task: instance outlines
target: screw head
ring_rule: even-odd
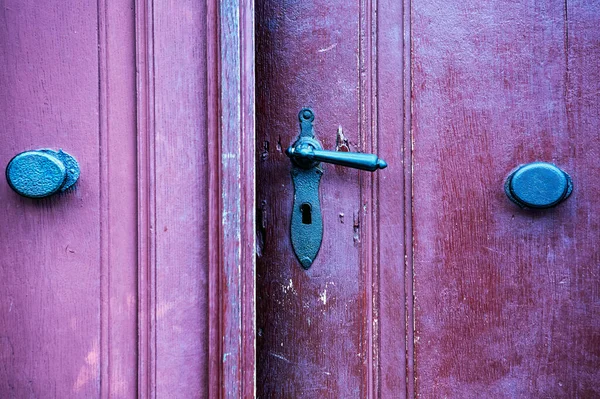
[[[303,108],[299,113],[299,115],[298,115],[301,122],[304,121],[308,121],[310,122],[314,120],[314,113],[308,108]]]

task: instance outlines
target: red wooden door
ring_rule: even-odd
[[[314,0],[301,2],[267,1],[257,5],[257,210],[258,226],[257,293],[257,384],[259,398],[356,398],[360,397],[485,398],[588,398],[600,396],[600,313],[598,188],[600,184],[598,127],[600,123],[600,3],[544,1],[491,2],[447,0],[356,2]],[[390,166],[374,174],[325,164],[320,194],[324,228],[323,246],[311,268],[305,272],[295,258],[289,236],[293,189],[289,160],[283,151],[299,135],[296,115],[303,106],[314,109],[316,134],[327,150],[377,152]],[[554,162],[573,176],[574,194],[557,208],[543,211],[521,210],[504,195],[503,182],[514,167],[532,161]]]
[[[402,149],[410,146],[409,135],[404,135],[405,91],[408,68],[404,63],[403,6],[397,1],[378,2],[317,1],[300,2],[265,1],[257,4],[257,74],[257,199],[258,209],[257,305],[257,391],[260,398],[330,398],[397,397],[406,393],[405,365],[409,361],[405,335],[407,319],[406,293],[411,292],[410,275],[406,276],[404,259],[409,253],[410,229],[404,212],[411,199],[405,188],[411,185],[405,174],[411,156]],[[290,240],[290,220],[294,192],[290,172],[291,163],[284,151],[296,138],[299,131],[297,114],[303,106],[314,110],[316,136],[327,150],[376,153],[389,164],[387,169],[371,174],[339,166],[325,165],[320,190],[324,232],[321,249],[310,269],[305,271],[295,257]]]
[[[254,153],[253,148],[253,7],[251,2],[187,0],[169,3],[146,0],[81,2],[0,0],[0,164],[3,170],[16,153],[43,148],[63,149],[78,159],[82,172],[75,189],[38,201],[17,196],[2,178],[0,190],[0,398],[158,398],[253,397],[254,387],[253,259],[254,255],[253,194]]]
[[[501,398],[587,398],[600,397],[600,254],[598,247],[600,220],[598,216],[600,177],[598,127],[600,123],[600,5],[597,1],[493,2],[463,1],[415,1],[412,5],[412,67],[413,205],[415,344],[417,391],[422,397]],[[556,208],[543,211],[521,210],[506,199],[501,186],[512,168],[533,161],[553,162],[570,173],[575,187],[571,198]]]

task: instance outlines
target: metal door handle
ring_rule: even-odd
[[[570,176],[565,172],[553,164],[544,162],[533,162],[520,166],[510,174],[505,183],[505,192],[509,199],[523,208],[533,208],[542,209],[554,207],[564,201],[570,196],[573,189],[573,184]]]
[[[354,153],[323,150],[319,141],[315,138],[313,126],[314,114],[310,109],[306,108],[299,112],[300,133],[294,144],[287,149],[286,153],[293,163],[291,173],[294,186],[294,199],[291,223],[291,240],[294,251],[303,268],[308,269],[312,264],[317,255],[321,245],[323,233],[323,226],[318,189],[323,170],[319,166],[321,162],[325,162],[373,172],[387,167],[387,163],[373,154]]]
[[[310,168],[315,166],[320,162],[325,162],[372,172],[379,169],[383,169],[387,167],[387,163],[376,155],[372,154],[333,151],[329,151],[316,148],[315,139],[300,139],[294,145],[289,147],[286,151],[287,156],[297,165],[304,168]]]
[[[80,172],[79,165],[75,158],[62,150],[56,151],[48,149],[38,149],[40,150],[25,151],[15,156],[8,164],[6,170],[6,177],[9,185],[14,191],[22,196],[30,198],[43,198],[48,197],[58,192],[62,192],[73,186],[79,178]]]

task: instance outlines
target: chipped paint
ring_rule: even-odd
[[[321,53],[329,51],[333,49],[337,46],[337,43],[335,43],[327,47],[320,49],[317,50],[317,52]]]
[[[322,301],[325,306],[327,302],[327,288],[325,288],[323,292],[319,295],[320,300]]]
[[[99,359],[99,342],[95,340],[92,344],[92,347],[84,359],[84,363],[81,367],[76,380],[74,384],[73,389],[76,393],[81,391],[83,387],[93,380],[95,380]]]
[[[293,280],[291,279],[289,279],[289,284],[285,285],[282,285],[282,289],[284,293],[286,293],[291,292],[295,294],[297,293],[295,289],[294,290]]]

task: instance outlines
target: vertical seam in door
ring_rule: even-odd
[[[98,0],[97,4],[98,20],[98,68],[99,90],[99,176],[100,181],[99,188],[99,198],[100,210],[99,214],[100,242],[100,350],[100,398],[108,398],[110,384],[109,361],[110,357],[109,326],[110,316],[109,312],[110,296],[110,283],[109,228],[107,224],[109,218],[108,151],[108,96],[107,89],[108,85],[107,62],[108,55],[107,50],[106,21],[106,0]]]
[[[371,246],[372,258],[372,295],[371,299],[372,305],[372,323],[371,346],[372,367],[371,371],[372,379],[372,397],[376,398],[380,396],[380,333],[380,229],[379,189],[380,173],[374,173],[369,175],[371,182],[371,197],[372,211],[371,222],[373,237]],[[370,117],[371,125],[371,147],[369,152],[379,155],[378,87],[378,6],[378,0],[369,0],[370,17],[369,22],[370,66],[370,85],[369,90],[371,105],[371,113]]]
[[[209,280],[208,293],[209,315],[208,321],[209,335],[208,355],[209,359],[209,385],[208,389],[209,397],[222,397],[223,375],[221,365],[222,342],[220,338],[222,334],[222,323],[220,289],[221,275],[221,244],[220,211],[221,207],[218,188],[220,179],[220,161],[219,157],[220,141],[220,126],[219,122],[220,94],[218,81],[219,75],[219,41],[218,20],[218,1],[207,1],[206,22],[207,98],[207,116],[206,123],[208,165],[213,166],[209,170],[209,176],[207,180],[208,216],[208,230],[212,232],[208,237],[208,274]]]
[[[571,121],[572,119],[570,111],[570,96],[569,92],[571,73],[570,69],[569,46],[569,27],[568,4],[568,0],[564,0],[564,49],[565,65],[564,88],[564,93],[565,113],[567,120],[567,132],[572,124]]]
[[[156,304],[156,230],[152,227],[156,226],[155,178],[155,156],[154,75],[154,59],[153,0],[136,0],[135,6],[136,10],[135,32],[136,36],[136,78],[137,159],[138,255],[138,287],[137,297],[138,305],[138,340],[137,344],[138,368],[138,397],[156,398],[156,337],[155,326]]]
[[[403,170],[404,178],[404,197],[403,201],[404,223],[404,229],[405,295],[405,317],[406,351],[405,355],[406,361],[406,398],[416,397],[414,366],[415,361],[414,350],[414,276],[413,209],[413,200],[412,196],[413,188],[414,165],[413,154],[414,142],[412,124],[412,25],[411,0],[404,0],[403,21],[403,82],[404,102],[403,106],[404,118],[404,145],[403,154],[404,166]]]
[[[372,315],[370,305],[370,260],[368,254],[368,247],[365,249],[365,230],[368,238],[368,221],[364,220],[361,227],[359,246],[359,276],[363,277],[364,291],[363,298],[365,310],[365,322],[362,327],[359,345],[362,346],[364,341],[365,348],[361,350],[361,356],[364,356],[364,360],[366,367],[363,372],[364,378],[360,385],[361,397],[370,398],[370,387],[371,377],[370,373],[371,361],[371,349],[369,336],[371,331],[370,324]],[[365,21],[366,0],[359,0],[358,31],[358,49],[359,53],[357,69],[358,73],[359,106],[358,119],[358,138],[360,147],[364,152],[365,148],[365,98],[364,91],[365,79],[363,69],[365,60],[364,49]],[[359,193],[359,203],[358,218],[361,219],[361,213],[366,220],[369,216],[365,211],[363,214],[363,203],[365,199],[365,194],[364,181],[362,174],[358,173]]]
[[[362,272],[359,274],[364,276],[365,291],[366,321],[363,333],[363,339],[366,345],[364,353],[366,357],[366,398],[374,398],[378,396],[379,388],[379,363],[378,358],[379,322],[378,317],[379,295],[378,232],[378,209],[377,192],[378,174],[366,176],[359,172],[360,208],[365,220],[362,224],[360,254]],[[377,114],[376,57],[377,5],[376,0],[361,0],[359,10],[359,139],[362,151],[377,153]]]

